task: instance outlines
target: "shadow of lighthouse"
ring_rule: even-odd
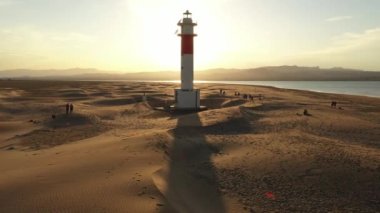
[[[218,189],[218,184],[215,169],[211,160],[211,156],[214,152],[210,144],[208,144],[204,135],[199,130],[202,128],[198,113],[186,115],[178,117],[177,127],[171,132],[174,138],[172,145],[167,153],[169,160],[168,167],[157,172],[164,179],[165,185],[162,191],[166,199],[166,204],[161,212],[222,212],[226,212],[221,194]]]

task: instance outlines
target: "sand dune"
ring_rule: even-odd
[[[328,94],[265,87],[207,84],[196,85],[202,90],[201,103],[210,109],[195,113],[168,112],[154,108],[173,103],[172,90],[177,85],[167,83],[97,82],[1,81],[0,89],[0,212],[269,212],[376,212],[380,211],[380,99],[355,96]],[[254,94],[254,101],[248,101],[233,95],[236,90],[243,94]],[[74,114],[65,115],[65,105],[68,101],[74,104]],[[329,107],[332,100],[336,100],[341,109]],[[219,89],[227,90],[225,96],[219,96]],[[144,91],[148,98],[146,102],[141,102]],[[302,115],[305,108],[309,111],[309,116]],[[258,99],[259,94],[263,95],[263,100]]]

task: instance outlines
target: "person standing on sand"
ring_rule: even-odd
[[[70,113],[69,112],[69,103],[67,103],[66,106],[66,114]]]
[[[74,107],[72,103],[70,105],[70,115],[73,111]]]

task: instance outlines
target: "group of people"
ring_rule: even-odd
[[[250,94],[244,94],[242,95],[243,99],[248,99],[246,100],[254,101],[254,96]],[[260,100],[264,99],[263,98],[263,97],[260,93],[258,96],[259,101]],[[235,92],[235,96],[240,96],[240,92]]]
[[[244,93],[243,98],[248,100],[253,101],[253,96],[249,94],[245,94]]]
[[[246,94],[240,95],[242,94],[238,91],[236,91],[234,92],[234,96],[240,97],[241,95],[242,97],[242,98],[247,100],[254,101],[254,96],[250,94]],[[226,91],[225,91],[221,89],[220,88],[219,93],[221,96],[225,96],[226,95]],[[263,98],[264,97],[260,94],[257,96],[259,100],[262,100]]]
[[[332,101],[331,104],[331,108],[337,108],[337,103],[338,105],[337,101]],[[342,107],[338,107],[339,110],[343,110],[343,108]]]
[[[69,113],[71,114],[73,112],[74,108],[73,104],[71,103],[67,103],[66,106],[66,114],[70,114]]]

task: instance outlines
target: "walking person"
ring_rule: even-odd
[[[73,112],[74,108],[73,104],[71,102],[70,107],[70,114]]]
[[[66,116],[69,112],[69,107],[70,107],[68,102],[66,105]]]

